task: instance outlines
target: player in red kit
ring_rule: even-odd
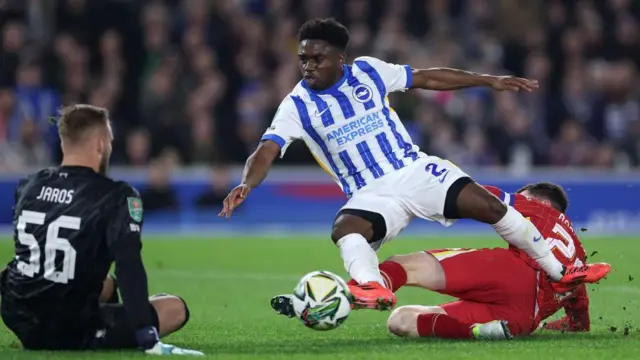
[[[387,287],[394,292],[404,285],[421,287],[455,297],[459,300],[436,306],[403,306],[395,310],[388,319],[388,330],[399,336],[415,337],[466,338],[499,340],[532,333],[542,321],[564,307],[567,317],[544,326],[547,330],[588,331],[590,326],[588,307],[589,301],[585,285],[563,286],[550,281],[535,261],[519,250],[511,247],[490,249],[448,249],[423,251],[407,255],[393,256],[379,266]],[[565,265],[583,266],[586,259],[585,251],[574,231],[570,221],[564,213],[568,205],[566,194],[560,186],[548,182],[526,185],[515,194],[506,193],[495,187],[485,186],[488,190],[504,202],[512,206],[535,225],[543,236],[555,256]],[[610,267],[606,264],[600,264],[609,271]]]

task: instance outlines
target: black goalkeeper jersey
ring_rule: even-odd
[[[50,323],[69,321],[76,323],[90,321],[97,313],[102,285],[111,266],[115,262],[116,272],[125,309],[138,329],[152,324],[148,309],[148,291],[146,274],[141,257],[141,233],[143,209],[139,193],[126,183],[114,181],[86,167],[74,166],[62,166],[55,168],[42,170],[20,181],[15,194],[15,203],[13,216],[15,255],[2,275],[0,286],[3,301],[9,301],[19,307],[36,321]]]

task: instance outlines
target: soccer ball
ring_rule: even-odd
[[[304,325],[315,330],[328,330],[335,329],[346,320],[351,310],[351,302],[352,296],[344,280],[338,276],[328,271],[314,271],[304,276],[295,288],[293,294],[293,307],[296,315]]]

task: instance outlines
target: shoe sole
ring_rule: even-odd
[[[600,281],[608,276],[611,270],[611,266],[609,268],[596,278],[594,279],[588,279],[588,275],[587,274],[575,277],[575,278],[570,281],[566,282],[562,282],[563,284],[572,285],[583,283],[588,283],[592,284],[596,283]]]
[[[597,279],[588,281],[586,282],[590,283],[596,283],[605,278],[608,276],[611,270],[611,267],[609,267],[602,273],[604,274],[599,275]]]
[[[379,297],[373,302],[359,302],[358,300],[354,300],[352,303],[354,310],[365,309],[372,309],[382,311],[387,311],[392,310],[395,304],[393,300],[387,298]]]
[[[272,301],[271,304],[272,309],[278,314],[281,315],[291,318],[295,316],[295,314],[291,305],[285,305],[281,307],[281,303],[279,303]],[[291,310],[292,311],[287,311],[287,310]]]

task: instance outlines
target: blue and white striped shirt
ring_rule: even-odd
[[[408,165],[419,157],[419,149],[412,141],[408,133],[395,112],[390,108],[387,96],[391,92],[408,90],[412,83],[412,74],[410,66],[391,64],[372,57],[358,57],[352,65],[344,65],[344,75],[338,82],[328,89],[318,91],[308,88],[304,81],[300,82],[282,102],[269,128],[261,139],[275,141],[281,148],[281,157],[293,140],[302,139],[306,144],[320,165],[332,176],[348,197],[374,180]]]

